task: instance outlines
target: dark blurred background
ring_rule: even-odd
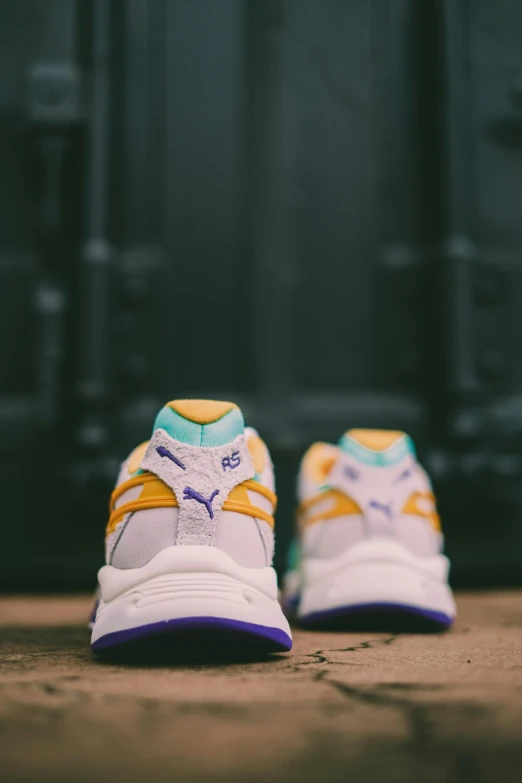
[[[156,410],[169,399],[188,395],[235,399],[272,448],[280,493],[277,564],[281,570],[292,531],[295,475],[301,454],[313,439],[335,440],[350,426],[403,428],[412,434],[435,481],[456,585],[516,584],[522,576],[522,93],[521,2],[517,0],[2,0],[0,7],[0,457],[1,521],[0,586],[10,589],[89,588],[102,561],[108,497],[119,462],[134,445],[148,437]]]

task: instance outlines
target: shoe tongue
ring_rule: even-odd
[[[346,432],[341,438],[338,445],[343,452],[350,455],[364,464],[372,466],[390,466],[398,463],[408,454],[415,456],[415,447],[410,437],[401,431],[362,429],[353,429]]]
[[[159,413],[154,424],[154,431],[160,428],[164,430],[175,440],[186,443],[190,445],[211,447],[224,445],[231,442],[239,435],[244,433],[244,424],[243,415],[235,403],[210,400],[175,400],[166,404]]]

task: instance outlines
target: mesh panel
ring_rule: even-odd
[[[415,555],[419,557],[431,557],[441,552],[442,548],[442,537],[438,532],[434,531],[429,522],[422,518],[408,515],[404,515],[394,520],[394,526],[396,531],[395,540],[405,546]]]
[[[256,519],[257,526],[264,543],[267,559],[267,565],[271,565],[273,560],[274,554],[275,538],[273,529],[268,523],[263,520]]]
[[[313,524],[305,529],[303,537],[303,555],[321,558],[330,558],[339,556],[349,547],[366,539],[364,521],[361,516],[351,515]]]
[[[222,514],[217,527],[217,532],[215,545],[230,556],[241,566],[246,567],[261,568],[270,564],[271,560],[270,552],[266,552],[267,548],[258,525],[262,524],[269,528],[270,536],[273,540],[272,531],[266,522],[257,523],[252,517],[234,512],[224,511]]]
[[[127,522],[113,535],[118,535],[110,561],[111,565],[123,569],[139,568],[145,565],[164,548],[176,545],[176,533],[178,508],[160,508],[140,511],[131,514]],[[264,521],[234,512],[223,512],[218,525],[215,546],[223,551],[244,567],[262,568],[271,564],[273,556],[274,536],[271,527]]]
[[[106,564],[110,564],[112,551],[114,546],[117,542],[121,532],[128,517],[126,514],[122,521],[112,533],[106,538],[105,543],[105,560]]]
[[[143,484],[138,485],[129,489],[125,492],[117,499],[114,507],[118,508],[125,503],[138,499],[143,489]]]
[[[303,552],[305,556],[311,556],[319,558],[329,558],[339,556],[351,546],[368,538],[365,527],[364,518],[355,516],[349,516],[313,524],[305,530],[303,538]],[[394,518],[390,525],[391,539],[407,547],[412,554],[421,557],[431,557],[442,552],[442,536],[434,531],[425,519],[405,515]]]
[[[131,514],[114,548],[111,558],[111,565],[121,569],[129,569],[142,567],[164,548],[175,545],[177,521],[179,510],[175,508],[158,508],[139,511]]]
[[[272,515],[273,513],[273,506],[270,500],[259,493],[255,491],[251,490],[247,490],[247,494],[249,499],[252,504],[265,511]]]

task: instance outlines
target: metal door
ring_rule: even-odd
[[[273,448],[280,496],[277,565],[281,569],[293,522],[293,491],[298,460],[312,439],[336,440],[350,426],[389,426],[410,431],[434,476],[457,581],[517,579],[520,552],[522,412],[517,347],[521,341],[518,200],[522,61],[516,35],[522,12],[515,1],[455,0],[128,0],[5,0],[0,11],[0,47],[4,65],[0,82],[1,306],[0,455],[4,523],[0,578],[5,586],[87,586],[101,560],[107,498],[119,459],[149,433],[155,411],[165,400],[186,395],[236,399]]]

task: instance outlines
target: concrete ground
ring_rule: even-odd
[[[485,783],[491,781],[522,781],[522,592],[460,594],[458,622],[453,630],[443,635],[410,635],[295,632],[295,650],[260,662],[203,664],[116,664],[99,662],[89,651],[89,634],[84,625],[91,599],[81,597],[37,598],[0,597],[0,780],[11,783],[156,782],[173,781],[326,782],[392,781]]]

